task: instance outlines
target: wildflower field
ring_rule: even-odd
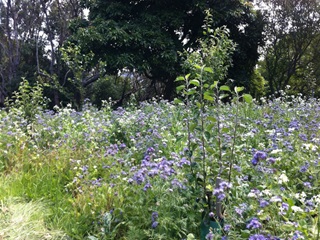
[[[0,239],[128,239],[132,240],[155,239],[227,239],[232,240],[253,239],[320,239],[320,224],[319,220],[320,202],[319,180],[320,100],[282,95],[278,98],[248,103],[240,101],[200,108],[190,106],[184,102],[151,101],[113,110],[106,102],[100,110],[87,103],[79,113],[68,106],[50,110],[36,109],[31,117],[18,107],[0,111]],[[23,210],[21,206],[30,206]]]

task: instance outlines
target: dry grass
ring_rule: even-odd
[[[8,199],[8,200],[0,202],[0,240],[49,240],[66,239],[66,237],[61,231],[57,230],[48,229],[46,225],[45,220],[49,213],[48,210],[43,202],[39,201],[24,202],[20,200],[16,199]]]

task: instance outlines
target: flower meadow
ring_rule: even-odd
[[[316,99],[305,99],[300,96],[288,96],[284,94],[271,100],[263,99],[259,102],[248,103],[239,101],[222,104],[218,107],[212,107],[201,113],[183,103],[175,103],[162,100],[144,102],[113,110],[106,101],[100,110],[87,102],[79,113],[69,105],[51,110],[37,108],[32,118],[28,118],[20,108],[14,107],[0,111],[0,197],[3,206],[9,198],[19,198],[27,202],[42,201],[49,211],[45,219],[46,228],[64,232],[55,239],[187,239],[271,240],[282,239],[320,239],[320,194],[319,187],[320,101]],[[9,235],[0,229],[0,237],[10,239]],[[207,222],[216,222],[215,227],[210,227]],[[208,226],[205,231],[201,233],[202,226]]]

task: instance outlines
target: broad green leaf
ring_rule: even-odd
[[[215,152],[215,150],[213,148],[209,147],[206,148],[206,149],[210,154],[214,154]]]
[[[212,116],[208,116],[207,119],[212,122],[214,123],[218,121],[217,120],[216,118]]]
[[[222,133],[228,133],[229,132],[229,128],[223,127],[221,130]]]
[[[208,131],[211,131],[212,129],[215,125],[215,123],[210,123],[212,124],[207,125],[205,129]]]
[[[198,102],[196,102],[197,107],[200,108],[201,108],[201,104]]]
[[[210,67],[205,67],[204,70],[206,72],[213,73],[213,69]]]
[[[188,95],[192,95],[196,93],[196,90],[194,89],[188,89],[187,94]]]
[[[190,83],[190,84],[194,85],[198,87],[200,86],[200,84],[199,80],[193,79],[195,80],[191,80]]]
[[[203,85],[204,88],[208,88],[209,87],[209,83],[208,85],[207,83]]]
[[[184,89],[185,87],[185,85],[181,85],[177,87],[176,88],[176,89],[178,92]]]
[[[186,79],[182,76],[180,76],[176,78],[175,81],[175,82],[180,81],[184,81]]]
[[[246,94],[242,95],[242,96],[245,102],[250,103],[251,103],[253,99],[251,95],[249,94]]]
[[[196,64],[193,66],[197,69],[202,69],[202,67],[200,65]]]
[[[229,94],[221,94],[219,97],[219,99],[223,99],[229,96]]]
[[[238,93],[244,90],[244,87],[235,87],[235,92]]]
[[[198,123],[193,123],[191,124],[190,125],[190,131],[192,131],[196,128],[197,124]]]
[[[212,102],[214,101],[214,98],[208,94],[204,94],[204,99],[209,101]]]
[[[210,89],[216,88],[218,84],[218,81],[214,81],[214,82],[210,87]]]
[[[221,87],[220,85],[220,90],[223,91],[227,91],[231,92],[230,87],[226,85],[222,85]]]
[[[175,104],[180,104],[184,102],[180,100],[181,99],[175,98],[174,101]]]
[[[248,230],[240,230],[241,232],[241,237],[245,238],[249,238],[250,236],[250,231]]]

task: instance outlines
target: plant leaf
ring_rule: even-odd
[[[181,85],[177,87],[176,88],[176,89],[178,92],[184,89],[185,87],[185,85]]]
[[[204,70],[206,72],[213,73],[213,69],[210,67],[205,67]]]
[[[250,103],[251,103],[253,99],[251,95],[249,94],[246,94],[242,95],[242,96],[245,102]]]
[[[236,93],[238,93],[244,90],[244,87],[235,87],[235,89],[234,89]]]
[[[185,79],[185,77],[181,76],[177,77],[175,80],[175,82],[180,81],[184,81]]]
[[[200,84],[199,80],[193,79],[195,80],[191,80],[190,83],[190,84],[194,85],[198,87],[200,86]]]
[[[221,87],[220,85],[220,90],[223,91],[227,91],[231,92],[230,87],[226,85],[222,85]]]
[[[204,93],[204,99],[209,101],[212,102],[214,101],[214,98],[208,94]]]
[[[218,81],[214,81],[214,82],[210,87],[211,91],[213,88],[216,88],[218,84]]]

